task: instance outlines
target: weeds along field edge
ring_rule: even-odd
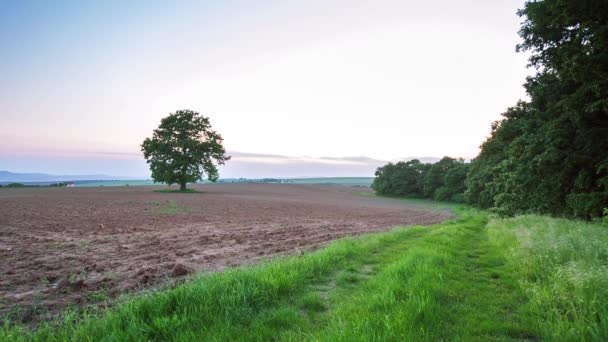
[[[608,340],[608,229],[604,226],[581,221],[533,215],[525,215],[512,218],[492,218],[487,227],[492,240],[505,254],[511,269],[517,276],[521,287],[526,293],[528,301],[524,309],[532,320],[544,338],[555,340]]]

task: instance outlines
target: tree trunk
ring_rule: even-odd
[[[185,191],[186,189],[186,183],[180,183],[180,191]]]

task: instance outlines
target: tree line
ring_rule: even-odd
[[[502,114],[502,119],[492,124],[490,137],[482,143],[480,154],[469,163],[446,157],[436,164],[423,164],[416,160],[385,165],[377,170],[373,188],[382,195],[409,196],[466,202],[481,208],[491,208],[502,214],[511,215],[530,212],[590,219],[602,215],[603,208],[608,207],[608,5],[603,1],[545,0],[527,2],[518,14],[524,19],[519,34],[523,42],[517,46],[517,50],[530,52],[529,66],[536,68],[536,75],[527,78],[524,86],[529,96],[529,101],[520,101]]]
[[[423,163],[416,159],[405,162],[390,163],[379,168],[376,172],[376,177],[372,184],[372,188],[380,194],[385,195],[432,199],[440,201],[464,202],[465,181],[469,170],[469,163],[465,163],[464,159],[457,159],[445,157],[436,163]]]

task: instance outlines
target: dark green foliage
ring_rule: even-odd
[[[527,3],[519,13],[525,20],[520,31],[523,42],[517,49],[531,52],[530,65],[537,68],[538,73],[527,80],[525,86],[530,98],[529,103],[520,102],[503,114],[503,119],[493,124],[491,137],[481,145],[481,154],[471,163],[471,172],[467,182],[466,198],[471,203],[484,208],[494,208],[499,212],[506,214],[533,212],[591,218],[600,216],[602,208],[608,206],[608,3],[604,1],[545,0]]]
[[[424,192],[425,198],[430,198],[441,201],[452,201],[461,202],[465,187],[465,181],[468,171],[468,164],[462,159],[456,159],[448,157],[444,157],[438,162],[429,166],[429,170],[424,176]]]
[[[372,187],[375,190],[380,194],[384,195],[399,196],[416,197],[423,198],[423,186],[424,175],[428,169],[428,164],[422,164],[419,160],[415,159],[407,162],[390,163],[377,169]]]
[[[376,191],[381,195],[396,196],[402,196],[420,198],[428,198],[443,201],[453,201],[462,202],[465,188],[465,181],[468,171],[469,165],[462,159],[457,159],[445,157],[435,164],[425,164],[416,159],[411,161],[406,162],[390,163],[382,167],[378,168],[372,187]]]
[[[186,189],[186,184],[201,180],[205,172],[209,181],[216,181],[219,176],[216,164],[221,166],[229,159],[222,144],[223,138],[212,129],[208,118],[203,116],[196,112],[188,110],[181,110],[162,119],[159,128],[154,131],[152,138],[146,138],[141,146],[142,150],[152,172],[152,179],[156,182],[171,184],[179,184],[182,191]]]

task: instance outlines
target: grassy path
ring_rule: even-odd
[[[528,319],[522,310],[527,301],[524,293],[520,288],[519,282],[503,253],[489,238],[487,227],[483,226],[471,227],[466,230],[460,245],[454,245],[453,273],[449,276],[446,286],[449,290],[447,305],[452,309],[447,311],[448,315],[444,321],[446,331],[450,331],[449,336],[458,336],[467,340],[476,339],[480,340],[497,339],[537,339],[537,333],[528,326]]]
[[[527,300],[505,264],[504,257],[488,237],[485,216],[479,215],[463,219],[455,223],[440,225],[427,230],[416,239],[403,238],[386,245],[380,253],[360,256],[356,265],[373,266],[374,276],[362,276],[361,284],[337,288],[330,306],[320,321],[327,324],[324,329],[312,335],[312,339],[329,340],[438,340],[442,339],[489,340],[534,339],[536,334],[526,326],[526,320],[520,310]]]

